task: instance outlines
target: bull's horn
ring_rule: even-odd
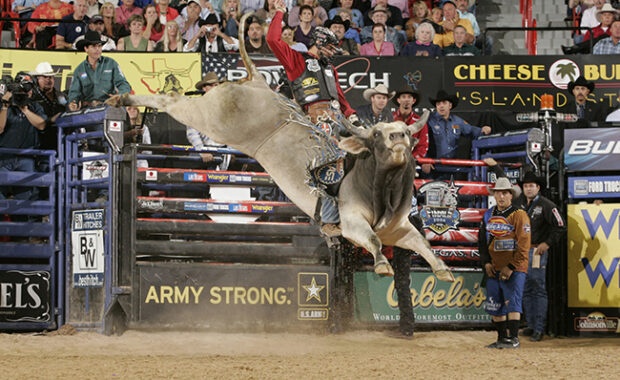
[[[350,133],[354,136],[359,137],[365,139],[369,137],[370,133],[370,128],[359,127],[353,124],[349,119],[345,118],[341,119],[341,123],[349,133]]]
[[[431,112],[425,109],[422,115],[419,120],[415,122],[415,123],[408,126],[408,130],[410,133],[410,135],[414,135],[422,129],[426,123],[429,117],[430,113]]]
[[[262,75],[259,74],[257,69],[247,52],[245,45],[245,39],[242,37],[245,36],[245,31],[246,21],[249,17],[254,16],[254,12],[249,12],[244,14],[240,20],[239,31],[239,36],[242,36],[239,40],[239,49],[241,57],[247,72],[247,80],[252,81],[255,74],[262,79]]]

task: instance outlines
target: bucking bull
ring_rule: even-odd
[[[164,111],[182,123],[196,129],[218,142],[238,150],[256,159],[265,169],[284,193],[308,216],[314,217],[319,195],[311,190],[306,182],[309,165],[317,156],[316,132],[298,106],[292,104],[270,88],[240,43],[241,55],[248,72],[247,81],[231,83],[223,83],[197,99],[178,95],[124,95],[111,97],[107,103],[114,106],[145,106]],[[440,280],[454,282],[454,277],[444,262],[434,255],[427,240],[408,220],[414,180],[414,163],[411,153],[413,146],[411,136],[422,128],[429,116],[427,111],[416,124],[408,126],[404,122],[380,123],[368,129],[362,129],[349,125],[352,136],[342,139],[339,144],[340,148],[356,157],[353,168],[345,175],[340,187],[338,201],[343,237],[357,246],[364,248],[374,256],[374,271],[380,275],[393,275],[393,269],[381,251],[382,244],[396,246],[414,251],[424,257]]]

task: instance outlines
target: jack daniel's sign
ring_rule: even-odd
[[[29,322],[48,322],[52,319],[50,302],[51,296],[51,275],[49,271],[35,270],[0,270],[0,323]]]

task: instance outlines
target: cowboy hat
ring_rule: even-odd
[[[595,86],[594,82],[588,82],[583,76],[579,76],[574,82],[572,81],[568,83],[567,88],[570,94],[574,93],[573,92],[574,87],[579,86],[583,86],[588,88],[591,93],[594,90]]]
[[[597,21],[601,22],[600,17],[601,14],[607,12],[616,15],[619,13],[611,4],[607,3],[605,3],[600,10],[597,11],[596,16]]]
[[[523,184],[528,183],[534,183],[538,185],[541,189],[541,190],[545,188],[546,186],[546,182],[544,178],[540,177],[537,176],[534,172],[530,171],[529,171],[524,174],[524,175],[521,181],[520,182],[520,186],[523,187]]]
[[[452,107],[454,110],[458,104],[458,99],[455,95],[451,95],[447,93],[447,92],[443,90],[439,90],[435,99],[429,97],[429,100],[432,105],[435,106],[437,102],[444,101],[448,101],[452,103]]]
[[[364,90],[363,94],[363,98],[367,101],[370,101],[371,97],[376,94],[380,94],[384,95],[388,97],[388,100],[393,98],[392,97],[394,96],[395,92],[393,91],[390,93],[387,87],[383,84],[378,84],[375,88],[371,88]]]
[[[101,40],[101,36],[98,32],[89,30],[85,33],[84,38],[76,42],[76,49],[79,51],[83,51],[85,47],[92,45],[99,44],[106,44],[104,43],[106,42]]]
[[[504,190],[506,190],[511,192],[514,197],[516,193],[516,192],[514,187],[508,178],[504,177],[498,177],[493,187],[487,185],[487,189],[491,195],[493,195],[495,191]]]
[[[384,12],[387,16],[388,18],[391,17],[391,11],[385,7],[381,5],[376,5],[375,7],[368,12],[370,18],[377,12]]]
[[[217,17],[214,13],[210,13],[205,19],[200,19],[198,23],[199,26],[208,25],[218,25],[218,27],[220,23]]]
[[[58,71],[55,72],[49,62],[41,62],[36,66],[35,70],[30,72],[29,74],[33,76],[54,76],[58,74]]]
[[[195,88],[198,90],[202,90],[203,86],[210,84],[221,83],[221,82],[218,76],[215,72],[207,72],[200,81],[196,83]]]
[[[418,103],[420,98],[420,94],[409,86],[405,86],[400,89],[396,91],[394,96],[393,101],[396,105],[400,106],[400,102],[399,104],[398,99],[402,94],[411,94],[415,99],[414,103],[411,105],[414,106]]]
[[[329,28],[334,24],[339,24],[344,26],[346,32],[350,27],[350,21],[348,20],[343,20],[340,15],[336,15],[333,19],[329,20],[327,20],[324,24],[325,27]]]

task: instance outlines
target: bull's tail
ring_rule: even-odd
[[[257,80],[264,81],[263,77],[258,71],[255,65],[249,56],[246,49],[245,44],[245,33],[246,21],[249,17],[254,16],[254,12],[249,12],[244,14],[240,20],[239,31],[239,48],[241,57],[248,74],[247,81],[252,81]]]

